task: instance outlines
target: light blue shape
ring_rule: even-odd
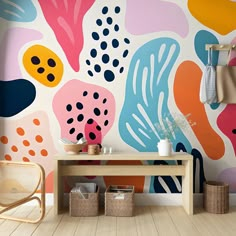
[[[179,54],[180,50],[179,44],[174,40],[170,38],[158,38],[147,43],[137,50],[131,61],[127,79],[124,105],[121,112],[119,122],[119,130],[121,138],[128,144],[140,152],[158,152],[157,143],[162,138],[155,128],[155,124],[162,122],[162,118],[167,114],[171,123],[174,120],[168,106],[169,90],[168,83],[170,72]],[[191,145],[181,130],[179,129],[171,139],[174,149],[179,141],[185,145],[187,151],[191,152],[192,148]],[[154,192],[153,185],[153,178],[151,179],[150,192]]]
[[[29,22],[33,21],[36,17],[37,13],[36,9],[31,0],[10,0],[8,1],[0,0],[0,17],[1,17],[9,21],[24,22]]]

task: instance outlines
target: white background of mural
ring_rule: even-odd
[[[7,4],[0,0],[0,75],[1,106],[0,117],[0,153],[3,159],[20,160],[24,157],[42,164],[47,171],[47,192],[52,191],[52,161],[54,153],[64,151],[57,139],[63,135],[76,141],[82,133],[91,143],[100,143],[104,146],[111,146],[114,151],[157,151],[158,136],[153,132],[152,127],[165,114],[192,114],[191,118],[198,124],[186,130],[180,130],[172,141],[174,150],[190,152],[195,157],[195,192],[201,192],[203,179],[223,180],[230,183],[230,192],[236,192],[234,176],[236,171],[235,149],[236,145],[233,130],[236,130],[235,116],[236,112],[235,105],[216,104],[206,105],[200,103],[198,95],[202,72],[207,61],[206,43],[231,43],[235,38],[235,28],[230,17],[224,18],[236,4],[225,0],[218,3],[192,0],[186,1],[129,0],[125,1],[58,1],[19,1],[15,3]],[[27,145],[15,152],[13,146],[21,147],[20,141],[16,139],[10,127],[22,127],[32,117],[40,117],[44,124],[42,137],[49,142],[36,144],[32,149],[39,150],[43,145],[49,152],[46,160],[37,155],[33,156],[28,153]],[[92,178],[103,186],[113,181],[134,182],[139,192],[178,192],[180,183],[179,179],[163,178],[139,178],[127,180],[115,178]],[[26,52],[46,60],[40,64],[23,58]],[[227,55],[214,52],[214,64],[225,62]],[[56,100],[57,94],[62,94],[69,82],[73,84],[76,94],[68,92]],[[210,16],[206,22],[198,9],[209,9]],[[32,51],[28,50],[35,45],[43,45],[45,49]],[[47,65],[48,57],[56,59],[56,66]],[[222,25],[213,17],[218,14],[220,8]],[[211,3],[216,5],[215,12],[210,12]],[[51,69],[56,77],[46,77]],[[232,27],[227,31],[221,28],[228,24]],[[44,68],[44,72],[38,73],[39,66]],[[31,126],[31,135],[36,131]],[[71,110],[65,104],[72,105]],[[5,14],[11,10],[12,14]],[[30,137],[26,134],[24,138]]]

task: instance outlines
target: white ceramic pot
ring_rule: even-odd
[[[158,143],[157,148],[158,146],[158,150],[159,156],[171,156],[172,150],[172,146],[171,142],[167,139],[161,139]]]

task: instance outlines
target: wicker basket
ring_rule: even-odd
[[[229,211],[229,185],[222,182],[211,181],[207,181],[205,182],[204,183],[203,203],[204,210],[205,209],[207,212],[219,214],[226,213]]]
[[[106,189],[105,196],[105,215],[108,216],[133,216],[134,214],[134,186],[119,186],[111,185]]]
[[[81,198],[80,194],[75,192],[70,192],[69,197],[69,210],[70,216],[78,216],[76,217],[83,216],[97,216],[99,211],[99,186],[96,193],[88,193],[84,194],[86,197],[86,199]]]

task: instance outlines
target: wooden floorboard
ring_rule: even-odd
[[[179,206],[143,206],[135,207],[135,215],[132,217],[119,217],[105,216],[103,212],[94,217],[72,217],[67,213],[55,216],[53,207],[51,206],[46,208],[46,213],[45,217],[41,222],[36,224],[22,223],[16,221],[4,220],[0,220],[0,236],[10,236],[48,236],[52,235],[59,236],[79,236],[145,236],[147,235],[152,236],[156,235],[161,236],[193,236],[197,235],[208,236],[220,236],[224,235],[231,236],[236,236],[236,225],[235,221],[236,217],[236,208],[231,207],[229,213],[223,214],[215,214],[209,213],[200,208],[195,209],[195,214],[191,216],[187,215],[183,208]],[[22,206],[17,209],[11,210],[10,213],[12,216],[31,217],[36,217],[38,213],[36,208],[32,206]]]

